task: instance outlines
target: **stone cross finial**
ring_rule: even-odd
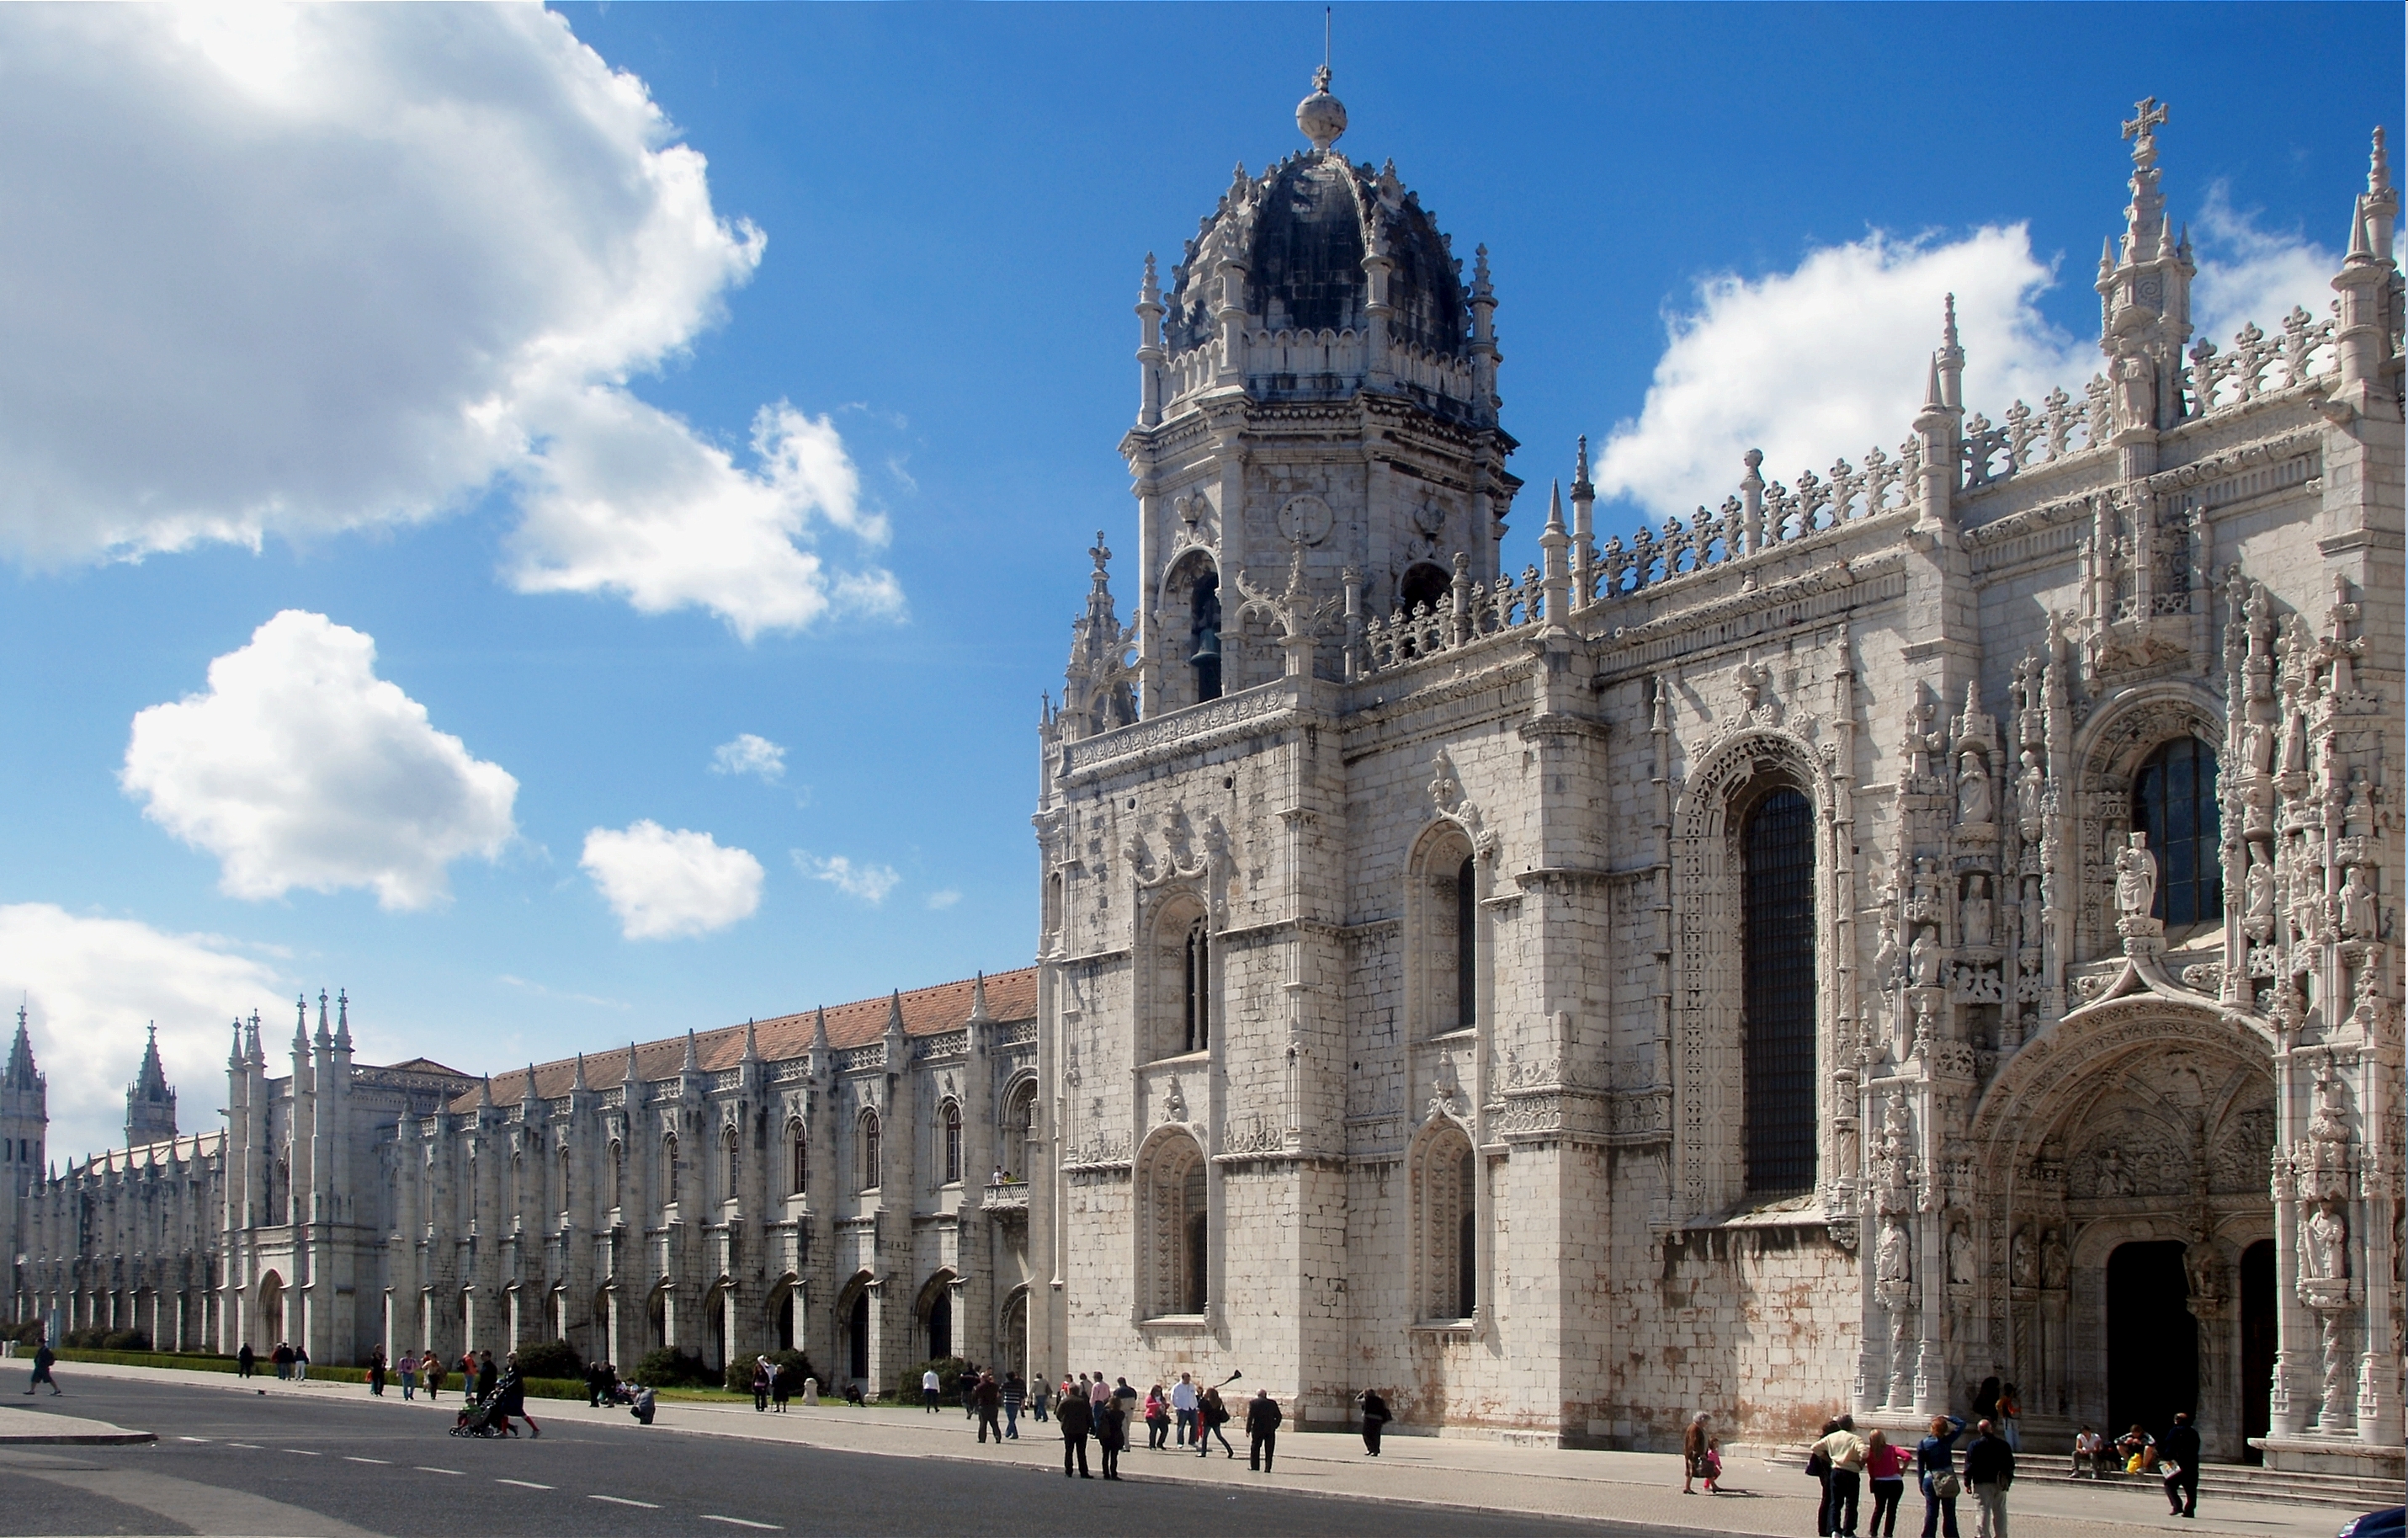
[[[2135,103],[2136,118],[2122,122],[2122,137],[2135,140],[2133,154],[2134,161],[2146,165],[2154,162],[2155,154],[2153,130],[2169,122],[2169,109],[2152,95]]]
[[[1088,551],[1096,566],[1096,575],[1099,581],[1104,578],[1111,553],[1105,541],[1105,531],[1097,530],[1096,544]]]

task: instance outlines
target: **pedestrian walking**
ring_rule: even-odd
[[[1104,1480],[1119,1481],[1119,1456],[1127,1445],[1129,1414],[1128,1401],[1116,1395],[1107,1397],[1096,1413],[1096,1438],[1100,1450]]]
[[[1048,1419],[1048,1407],[1052,1392],[1049,1384],[1040,1376],[1030,1388],[1029,1401],[1031,1412],[1036,1421],[1041,1424]]]
[[[991,1431],[996,1445],[999,1448],[1004,1437],[1000,1417],[1002,1400],[1001,1387],[989,1372],[982,1372],[974,1388],[973,1399],[978,1419],[978,1441],[984,1445]]]
[[[246,1341],[241,1344],[236,1357],[237,1378],[248,1379],[254,1375],[257,1357],[250,1342]]]
[[[1248,1407],[1246,1429],[1250,1439],[1250,1468],[1270,1473],[1275,1449],[1277,1433],[1283,1417],[1281,1408],[1265,1388],[1259,1388]]]
[[[1055,1417],[1065,1444],[1065,1477],[1090,1478],[1087,1456],[1087,1441],[1094,1423],[1091,1403],[1083,1394],[1074,1396],[1066,1392],[1063,1396]]]
[[[1148,1430],[1150,1450],[1167,1449],[1170,1422],[1168,1404],[1163,1386],[1156,1384],[1152,1386],[1145,1399],[1143,1417]]]
[[[2164,1489],[2170,1502],[2171,1513],[2187,1519],[2195,1517],[2198,1491],[2201,1440],[2187,1413],[2176,1413],[2172,1425],[2157,1444]]]
[[[294,1358],[292,1347],[288,1343],[280,1341],[271,1352],[271,1361],[280,1381],[285,1381],[291,1378]]]
[[[999,1388],[999,1398],[1004,1418],[1004,1437],[1018,1441],[1017,1421],[1027,1398],[1027,1386],[1015,1370],[1009,1370]]]
[[[1198,1457],[1208,1457],[1210,1448],[1208,1437],[1219,1439],[1226,1457],[1234,1459],[1234,1451],[1223,1429],[1231,1417],[1216,1386],[1205,1388],[1199,1400],[1197,1448]]]
[[[1919,1486],[1925,1500],[1925,1516],[1921,1538],[1933,1538],[1936,1523],[1944,1523],[1942,1538],[1959,1538],[1956,1503],[1961,1493],[1961,1484],[1954,1466],[1954,1445],[1966,1425],[1961,1418],[1944,1415],[1932,1417],[1928,1433],[1918,1444],[1916,1455]]]
[[[309,1359],[305,1344],[294,1345],[294,1382],[307,1382]]]
[[[499,1381],[499,1368],[492,1352],[488,1349],[480,1354],[474,1367],[477,1398],[480,1401],[489,1400],[495,1391]]]
[[[1381,1445],[1385,1425],[1393,1418],[1384,1398],[1375,1389],[1367,1388],[1358,1397],[1361,1407],[1362,1431],[1367,1456],[1376,1458],[1381,1456]]]
[[[1841,1429],[1838,1419],[1828,1419],[1822,1426],[1817,1441],[1811,1446],[1805,1468],[1806,1474],[1818,1482],[1817,1538],[1830,1538],[1833,1532],[1832,1513],[1831,1462],[1823,1449],[1823,1442]]]
[[[2014,1383],[2006,1383],[2001,1388],[1998,1405],[1998,1418],[1999,1433],[2006,1442],[2012,1451],[2019,1455],[2021,1451],[2020,1433],[2021,1406],[2018,1390]]]
[[[373,1397],[382,1397],[386,1381],[387,1362],[382,1346],[372,1348],[367,1370],[369,1391]]]
[[[1693,1483],[1702,1481],[1706,1494],[1716,1494],[1716,1444],[1709,1430],[1708,1412],[1700,1411],[1696,1413],[1684,1436],[1684,1494],[1695,1493]]]
[[[1906,1450],[1890,1443],[1885,1431],[1876,1427],[1867,1439],[1865,1476],[1873,1499],[1872,1514],[1866,1529],[1867,1538],[1894,1538],[1899,1506],[1901,1502],[1905,1472],[1909,1461]]]
[[[2006,1498],[2014,1472],[2014,1451],[1999,1433],[1995,1422],[1986,1420],[1978,1423],[1976,1439],[1966,1449],[1964,1482],[1971,1487],[1977,1502],[1979,1538],[2008,1538]]]
[[[941,1401],[941,1379],[937,1369],[932,1366],[924,1371],[921,1383],[924,1403],[924,1414],[934,1414],[939,1410]]]
[[[408,1348],[397,1365],[404,1401],[414,1401],[419,1373],[419,1357],[415,1348]]]
[[[1182,1372],[1170,1390],[1170,1402],[1176,1424],[1176,1444],[1182,1448],[1196,1439],[1197,1391],[1189,1373]]]
[[[54,1396],[62,1394],[63,1390],[55,1378],[52,1370],[57,1358],[48,1341],[44,1340],[36,1347],[33,1359],[34,1364],[29,1386],[25,1392],[29,1396],[35,1394],[38,1387],[46,1384],[51,1387]]]
[[[771,1413],[788,1414],[796,1374],[795,1371],[782,1363],[770,1362]]]
[[[767,1413],[771,1387],[772,1371],[766,1356],[757,1356],[751,1383],[756,1413]]]
[[[2080,1426],[2072,1446],[2071,1476],[2079,1478],[2086,1467],[2095,1482],[2100,1476],[2108,1455],[2104,1440],[2088,1423]]]
[[[1103,1373],[1097,1373],[1090,1375],[1088,1392],[1092,1410],[1100,1410],[1106,1400],[1111,1397],[1111,1388]]]
[[[1814,1451],[1822,1455],[1827,1463],[1826,1500],[1830,1532],[1838,1538],[1856,1538],[1861,1479],[1869,1444],[1854,1431],[1852,1417],[1842,1416],[1831,1430],[1814,1445]]]
[[[1972,1421],[1976,1424],[1986,1419],[1995,1425],[1998,1415],[1998,1405],[2001,1391],[2000,1380],[1996,1376],[1987,1376],[1971,1391],[1972,1403]]]
[[[438,1392],[447,1375],[444,1362],[435,1351],[428,1349],[422,1358],[422,1370],[424,1379],[427,1398],[430,1403],[437,1401]]]

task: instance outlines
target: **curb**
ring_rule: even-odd
[[[156,1434],[149,1431],[117,1430],[107,1432],[40,1434],[0,1434],[0,1446],[40,1445],[118,1445],[149,1444],[157,1442]]]

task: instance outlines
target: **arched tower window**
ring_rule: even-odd
[[[2220,812],[2216,797],[2217,761],[2213,750],[2195,737],[2186,736],[2166,742],[2150,755],[2134,776],[2131,801],[2131,830],[2147,834],[2147,846],[2158,860],[2159,877],[2152,915],[2175,930],[2221,917],[2224,903],[2220,857]]]
[[[1458,864],[1455,878],[1455,1009],[1453,1019],[1446,1023],[1453,1028],[1471,1028],[1476,1023],[1477,985],[1476,870],[1474,857],[1467,856]]]
[[[565,1216],[571,1209],[572,1200],[571,1183],[572,1158],[570,1148],[564,1147],[559,1150],[559,1206]]]
[[[1005,1157],[1007,1173],[1023,1180],[1031,1179],[1038,1162],[1037,1141],[1038,1087],[1033,1080],[1024,1084],[1012,1092],[1006,1113]]]
[[[625,1164],[625,1150],[623,1143],[615,1140],[609,1144],[609,1201],[613,1208],[623,1207],[624,1203]]]
[[[1196,578],[1191,592],[1191,646],[1189,662],[1194,670],[1197,702],[1208,701],[1222,697],[1221,607],[1216,572],[1207,570]]]
[[[1409,615],[1420,614],[1425,609],[1431,614],[1444,613],[1450,609],[1452,580],[1449,572],[1435,564],[1422,563],[1407,570],[1398,587],[1398,606]]]
[[[1207,919],[1199,917],[1188,927],[1182,945],[1182,1053],[1193,1053],[1209,1049],[1211,1026],[1211,1004],[1210,936]]]
[[[875,1111],[864,1112],[858,1126],[858,1145],[860,1164],[856,1187],[863,1191],[877,1190],[881,1183],[881,1132],[880,1118]]]
[[[796,1196],[806,1195],[808,1187],[808,1141],[804,1124],[799,1120],[793,1120],[787,1124],[787,1135],[791,1150],[790,1193]]]
[[[1814,833],[1810,802],[1798,789],[1784,787],[1766,796],[1749,812],[1742,835],[1742,933],[1745,1181],[1751,1195],[1803,1192],[1813,1185],[1815,1160],[1815,998],[1813,923]]]
[[[662,1199],[664,1205],[673,1205],[679,1200],[681,1168],[678,1135],[672,1133],[664,1137],[661,1156]]]
[[[958,1185],[962,1178],[963,1146],[963,1118],[958,1101],[947,1099],[940,1108],[941,1165],[944,1185]]]
[[[735,1200],[739,1193],[740,1161],[740,1146],[738,1129],[731,1126],[724,1133],[724,1148],[725,1181],[724,1199]]]

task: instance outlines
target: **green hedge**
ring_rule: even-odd
[[[116,1352],[68,1348],[57,1352],[61,1360],[231,1374],[237,1370],[236,1358],[208,1353],[155,1353]],[[583,1401],[588,1395],[583,1381],[573,1379],[529,1378],[522,1381],[528,1398]],[[365,1386],[368,1377],[365,1368],[326,1367],[311,1364],[309,1380]],[[274,1365],[264,1355],[256,1359],[255,1375],[262,1380],[273,1380]],[[398,1373],[387,1372],[388,1393],[397,1396],[399,1389]],[[456,1372],[448,1374],[445,1387],[456,1395],[460,1377]]]
[[[166,1353],[94,1350],[70,1347],[58,1350],[57,1354],[61,1360],[227,1373],[236,1371],[236,1358],[207,1353]],[[263,1358],[262,1371],[268,1370]]]

